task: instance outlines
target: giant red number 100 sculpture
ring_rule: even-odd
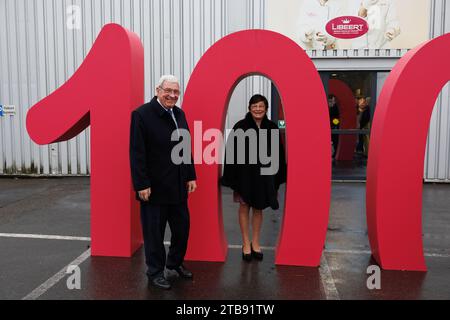
[[[192,128],[194,121],[201,121],[204,129],[223,128],[227,105],[233,89],[243,77],[253,74],[261,74],[271,79],[281,93],[286,120],[294,123],[301,120],[301,125],[287,126],[287,145],[288,175],[284,216],[276,253],[276,264],[319,266],[325,240],[331,192],[330,132],[326,96],[319,76],[311,60],[295,42],[275,32],[260,30],[249,30],[235,33],[220,40],[205,53],[195,68],[187,87],[183,105]],[[91,124],[91,221],[92,255],[130,257],[142,242],[138,214],[138,204],[134,199],[129,168],[128,152],[130,112],[144,102],[144,56],[141,42],[136,35],[115,24],[111,24],[104,27],[82,65],[63,86],[31,108],[27,116],[27,129],[32,139],[41,145],[71,139]],[[426,138],[434,103],[441,89],[450,79],[450,35],[445,35],[428,42],[411,51],[399,61],[389,76],[381,93],[373,121],[367,175],[367,219],[370,243],[374,257],[384,269],[426,271],[421,234],[422,180]],[[224,234],[221,199],[218,183],[219,165],[198,164],[197,167],[199,190],[190,196],[191,230],[187,259],[210,261],[224,261],[227,253],[227,243]],[[402,147],[398,149],[398,132],[409,132],[408,139],[402,139]],[[206,104],[203,97],[204,92],[213,92]],[[410,100],[410,92],[421,92]]]

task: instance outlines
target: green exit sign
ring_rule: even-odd
[[[279,129],[285,129],[286,127],[286,125],[285,120],[278,120],[278,125]]]

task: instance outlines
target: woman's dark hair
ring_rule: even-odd
[[[365,99],[367,98],[363,95],[357,95],[356,98],[358,100]]]
[[[268,110],[268,101],[265,96],[258,94],[256,94],[252,96],[249,102],[249,105],[248,107],[250,110],[250,106],[259,102],[264,102],[266,111]]]

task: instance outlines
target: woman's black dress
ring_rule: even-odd
[[[277,150],[271,146],[271,130],[279,130],[276,124],[270,120],[265,116],[262,121],[259,129],[250,112],[248,112],[245,118],[236,123],[232,130],[242,129],[244,131],[251,129],[256,130],[257,142],[258,149],[257,163],[253,164],[249,164],[249,148],[250,138],[245,138],[245,164],[237,164],[237,137],[230,138],[227,143],[227,149],[232,147],[231,139],[234,139],[234,162],[229,164],[225,157],[224,173],[221,181],[222,185],[229,187],[239,194],[242,199],[250,206],[256,209],[262,210],[269,207],[275,210],[279,208],[279,203],[277,197],[278,189],[281,184],[286,182],[286,174],[287,170],[284,149],[281,140],[281,135],[279,135],[279,141]],[[267,129],[267,152],[266,154],[270,156],[273,152],[278,152],[279,166],[277,173],[272,175],[261,175],[261,168],[266,167],[270,167],[270,163],[265,165],[261,164],[259,153],[259,141],[260,137],[258,133],[260,129]]]

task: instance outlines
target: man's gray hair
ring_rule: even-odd
[[[159,80],[157,86],[157,88],[163,86],[164,82],[173,82],[179,84],[178,78],[173,75],[163,75]]]

